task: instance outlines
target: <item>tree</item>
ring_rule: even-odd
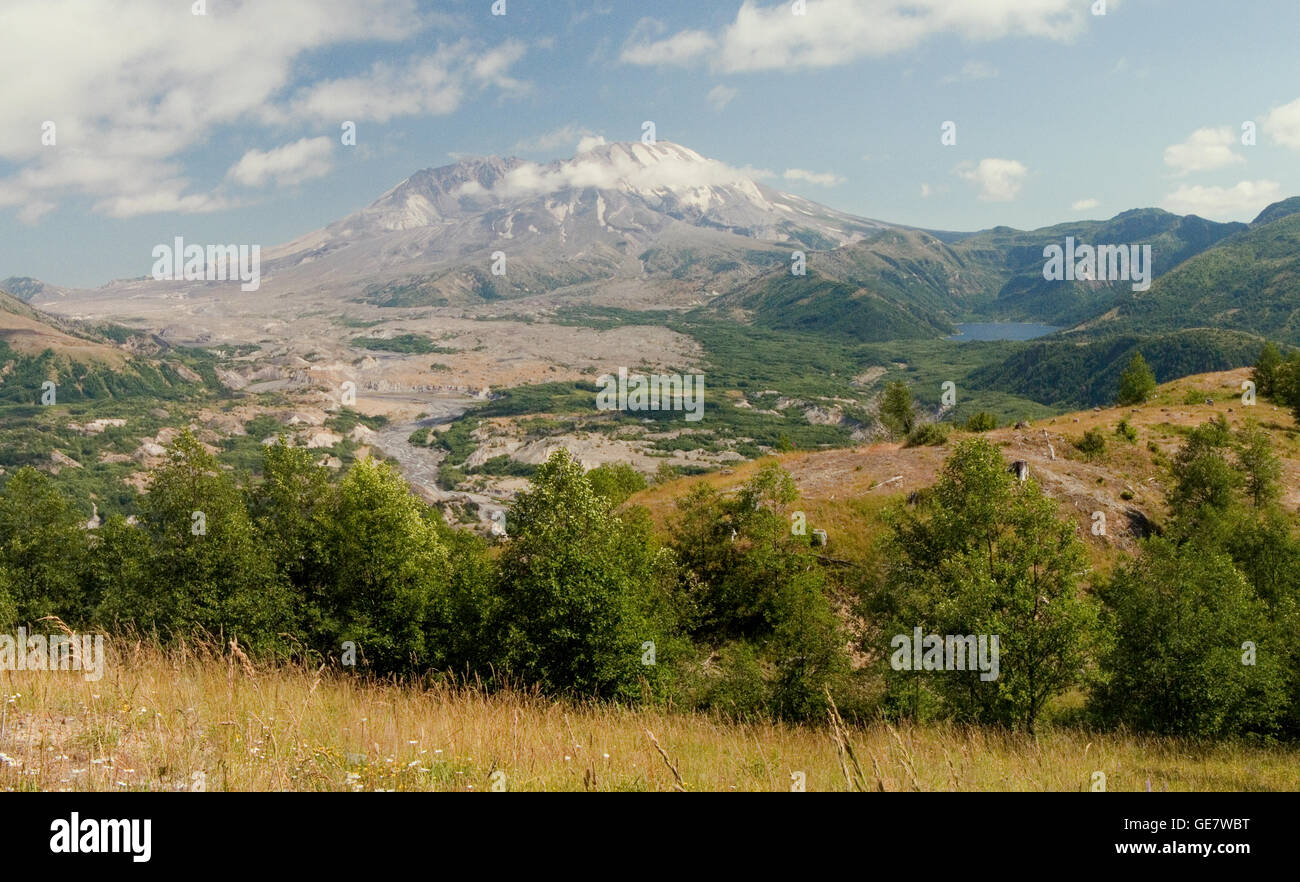
[[[150,543],[148,579],[139,584],[124,583],[107,607],[120,617],[163,632],[181,633],[195,627],[263,649],[279,648],[278,634],[285,628],[288,609],[287,594],[275,574],[268,550],[258,541],[241,492],[231,477],[188,429],[167,448],[167,460],[152,472],[149,491],[140,501],[140,523]]]
[[[332,577],[327,559],[326,541],[330,531],[334,497],[327,470],[316,464],[314,451],[290,446],[282,436],[275,444],[265,447],[263,455],[263,479],[252,494],[252,507],[259,540],[270,556],[279,577],[290,591],[292,608],[288,619],[306,640],[319,633],[323,595]]]
[[[1089,703],[1104,722],[1163,734],[1208,737],[1273,730],[1285,709],[1287,681],[1283,664],[1290,654],[1270,623],[1265,606],[1226,555],[1195,542],[1178,545],[1163,537],[1147,539],[1137,560],[1121,567],[1101,591],[1114,637],[1100,661],[1101,679]]]
[[[326,555],[331,572],[316,619],[328,653],[340,653],[344,642],[355,643],[359,658],[374,672],[383,674],[441,666],[447,661],[439,646],[429,646],[425,639],[431,623],[447,615],[448,552],[440,541],[436,522],[391,465],[368,458],[353,464],[340,483],[332,513]]]
[[[1294,351],[1283,363],[1276,368],[1273,379],[1273,399],[1290,408],[1295,416],[1300,420],[1300,351]]]
[[[594,492],[607,498],[612,506],[619,506],[637,492],[646,489],[648,482],[642,474],[626,463],[613,463],[603,465],[589,471],[587,477]]]
[[[501,662],[509,674],[552,694],[633,699],[642,675],[653,675],[653,666],[642,665],[642,643],[656,640],[640,615],[641,559],[627,559],[623,522],[611,512],[609,501],[594,492],[580,464],[561,448],[535,473],[532,489],[518,496],[509,516],[511,538],[499,560],[498,579],[499,609],[495,629],[501,640]]]
[[[1175,457],[1173,469],[1174,484],[1169,494],[1169,506],[1174,518],[1174,533],[1183,537],[1199,535],[1208,542],[1210,534],[1221,535],[1231,529],[1238,501],[1237,492],[1244,482],[1243,477],[1228,458],[1234,439],[1225,418],[1221,416],[1191,430]]]
[[[896,507],[889,515],[890,530],[884,542],[884,578],[866,610],[878,623],[875,639],[888,642],[894,634],[912,635],[917,626],[925,634],[998,636],[1000,648],[998,679],[985,681],[974,672],[888,672],[893,707],[919,712],[923,689],[937,711],[957,718],[1034,729],[1047,701],[1080,680],[1095,630],[1095,610],[1079,595],[1078,574],[1085,570],[1086,557],[1074,523],[1058,519],[1056,502],[1043,495],[1035,481],[1018,482],[1008,473],[998,448],[983,438],[963,440],[951,454],[935,487],[911,510]],[[870,647],[888,655],[883,645]]]
[[[1139,351],[1135,352],[1128,366],[1121,375],[1117,400],[1119,405],[1124,406],[1144,403],[1156,387],[1156,378]]]
[[[916,412],[910,388],[906,382],[899,380],[888,383],[881,396],[879,410],[881,422],[897,436],[908,436],[916,424]]]
[[[1105,452],[1107,444],[1106,436],[1100,428],[1096,427],[1086,430],[1082,438],[1075,443],[1075,447],[1090,461],[1100,458]]]
[[[793,534],[791,515],[798,494],[792,477],[776,464],[766,464],[736,494],[724,496],[703,482],[678,502],[678,515],[671,534],[692,614],[687,625],[693,639],[711,648],[717,647],[727,673],[699,702],[731,713],[757,709],[746,701],[761,693],[763,707],[772,714],[789,719],[822,719],[826,713],[826,689],[839,690],[849,669],[845,638],[828,596],[830,586],[807,534]]]
[[[15,625],[18,620],[17,606],[14,600],[14,578],[7,570],[0,566],[0,626]]]
[[[1281,463],[1272,450],[1271,437],[1256,422],[1251,421],[1241,428],[1236,435],[1237,464],[1244,477],[1244,488],[1246,496],[1256,508],[1265,507],[1277,499],[1280,494]]]
[[[1252,372],[1252,379],[1255,384],[1257,393],[1264,397],[1272,397],[1276,390],[1275,382],[1278,370],[1283,362],[1279,349],[1272,342],[1265,342],[1259,354]]]
[[[23,467],[7,478],[0,494],[0,566],[8,571],[13,600],[19,621],[32,622],[46,615],[57,615],[69,622],[81,620],[88,610],[81,583],[81,572],[85,558],[86,540],[83,517],[44,473],[30,467]]]

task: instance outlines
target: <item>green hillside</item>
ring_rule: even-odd
[[[1226,370],[1253,364],[1261,346],[1260,338],[1239,332],[1204,329],[1193,329],[1158,335],[1121,335],[1082,343],[1060,336],[1025,344],[1014,355],[970,373],[968,381],[980,388],[1026,397],[1047,405],[1084,407],[1112,404],[1121,374],[1136,351],[1140,351],[1160,382],[1168,382],[1192,374]]]
[[[1150,291],[1125,301],[1107,324],[1126,331],[1151,332],[1171,330],[1193,324],[1238,330],[1297,345],[1300,340],[1300,197],[1270,206],[1250,226],[1170,271],[1153,285]]]

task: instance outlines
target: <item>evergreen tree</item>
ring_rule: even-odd
[[[882,393],[879,405],[880,421],[897,436],[906,436],[911,433],[916,424],[916,412],[910,388],[903,380],[890,382]]]
[[[1121,374],[1117,402],[1120,406],[1129,406],[1144,403],[1156,387],[1156,378],[1139,351],[1135,352],[1125,371]]]
[[[1279,350],[1272,342],[1266,342],[1261,349],[1252,372],[1252,379],[1256,386],[1256,392],[1263,397],[1271,397],[1275,394],[1276,388],[1275,384],[1277,372],[1283,361]]]

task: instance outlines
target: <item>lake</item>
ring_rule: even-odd
[[[1059,330],[1057,327],[1031,323],[997,322],[993,323],[974,323],[956,324],[959,334],[946,338],[961,342],[1006,340],[1023,341],[1047,335]]]

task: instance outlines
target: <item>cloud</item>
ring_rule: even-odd
[[[261,187],[273,180],[277,186],[289,186],[326,175],[333,169],[332,155],[333,149],[333,139],[322,136],[315,138],[304,138],[265,152],[257,149],[250,150],[228,171],[228,177],[247,187]]]
[[[5,0],[0,45],[5,68],[0,87],[5,124],[0,126],[0,160],[13,167],[0,180],[0,205],[20,206],[28,218],[41,215],[40,208],[74,196],[89,196],[93,210],[119,218],[154,212],[209,212],[231,206],[217,184],[207,193],[189,177],[184,164],[197,149],[220,154],[223,135],[233,130],[243,137],[253,128],[283,130],[287,123],[308,118],[324,122],[335,132],[343,119],[387,119],[400,114],[449,112],[486,88],[515,93],[527,87],[508,73],[525,49],[516,41],[488,47],[463,40],[434,49],[416,57],[377,66],[358,76],[319,82],[307,61],[332,48],[371,43],[403,43],[444,22],[445,17],[421,10],[416,0],[286,0],[209,4],[208,16],[191,15],[190,4],[163,0],[134,0],[129,4],[85,3],[78,0]],[[57,140],[52,147],[41,143],[41,124],[48,119],[56,124]]]
[[[1098,200],[1093,198],[1086,198],[1070,204],[1073,211],[1088,211],[1097,208],[1100,204]]]
[[[288,110],[292,117],[316,120],[363,120],[384,123],[401,116],[431,116],[446,115],[458,109],[467,98],[490,85],[513,95],[527,91],[528,86],[506,74],[509,67],[520,59],[526,50],[522,43],[512,40],[484,54],[469,41],[463,40],[429,54],[415,57],[396,65],[383,61],[376,62],[365,74],[317,82],[299,90],[290,101]]]
[[[825,187],[835,186],[844,183],[846,179],[831,173],[819,173],[797,168],[786,169],[782,177],[788,181],[801,181]]]
[[[1162,202],[1161,207],[1178,214],[1194,214],[1209,219],[1223,221],[1249,221],[1270,204],[1281,199],[1281,188],[1278,182],[1267,180],[1242,181],[1230,188],[1211,186],[1184,186],[1166,196]]]
[[[1287,104],[1273,109],[1263,118],[1263,129],[1272,139],[1283,145],[1292,149],[1300,150],[1300,98]]]
[[[934,192],[928,184],[924,182],[920,184],[920,197],[923,199],[929,198]]]
[[[968,61],[962,68],[960,73],[947,75],[940,81],[946,85],[954,82],[994,78],[998,76],[998,70],[985,62],[975,61]]]
[[[708,103],[716,110],[720,111],[724,109],[726,105],[738,95],[738,90],[724,85],[719,84],[713,87],[706,96]]]
[[[1237,143],[1236,135],[1230,127],[1207,128],[1196,129],[1184,142],[1167,147],[1164,153],[1164,162],[1181,176],[1194,172],[1209,171],[1245,161],[1243,157],[1232,149]]]
[[[589,143],[595,147],[594,137],[599,143],[604,143],[604,139],[594,134],[589,128],[571,123],[536,136],[518,141],[510,150],[514,153],[550,153],[560,150],[572,150],[575,145],[579,145],[578,152],[584,152],[581,145]]]
[[[978,164],[964,163],[956,168],[956,174],[964,180],[979,187],[978,197],[981,201],[998,202],[1006,202],[1014,200],[1019,193],[1029,169],[1020,161],[996,158],[981,159]]]
[[[790,2],[761,5],[755,0],[744,0],[734,21],[716,33],[702,30],[686,30],[665,36],[663,25],[647,18],[640,21],[622,48],[619,60],[630,65],[677,66],[705,63],[717,70],[731,72],[828,68],[871,57],[883,57],[912,49],[934,36],[949,35],[972,41],[988,41],[1009,37],[1034,37],[1067,42],[1083,32],[1088,18],[1087,5],[1073,0],[820,0],[807,4],[806,15],[793,15]]]
[[[626,63],[638,65],[680,65],[690,63],[705,54],[715,51],[717,47],[717,40],[706,32],[698,30],[686,30],[667,38],[652,39],[665,31],[664,25],[655,19],[643,18],[636,25],[631,36],[620,54],[620,60]]]
[[[608,149],[598,154],[580,154],[571,159],[542,165],[528,161],[510,170],[488,190],[474,180],[463,184],[457,192],[460,196],[493,198],[501,200],[547,194],[573,188],[623,189],[644,192],[665,189],[680,192],[706,187],[735,186],[754,188],[753,179],[773,176],[770,171],[745,168],[734,168],[716,160],[707,159],[683,147],[662,141],[652,148],[638,143],[608,145]]]

